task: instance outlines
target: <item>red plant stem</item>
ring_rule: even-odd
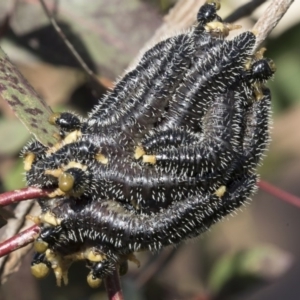
[[[280,189],[269,183],[261,180],[261,181],[258,182],[258,186],[263,190],[268,193],[288,203],[298,207],[300,208],[300,198],[289,193],[285,191]]]
[[[35,225],[34,225],[21,232],[9,239],[1,243],[0,244],[0,257],[7,255],[14,251],[27,245],[33,242],[36,236],[39,232],[40,230],[39,226]]]
[[[0,194],[0,206],[5,206],[13,203],[31,199],[42,197],[46,197],[49,193],[51,191],[47,190],[33,187],[28,187],[21,189],[7,192]]]
[[[121,287],[120,282],[118,271],[118,269],[114,269],[116,270],[109,276],[105,279],[105,284],[106,290],[108,297],[109,300],[124,300],[124,299]]]

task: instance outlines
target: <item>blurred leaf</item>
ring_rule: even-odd
[[[52,112],[50,108],[45,103],[37,94],[13,64],[9,60],[6,54],[0,48],[0,96],[6,101],[7,101],[18,117],[31,133],[44,145],[53,145],[55,142],[53,135],[56,131],[55,127],[48,124],[48,119]]]
[[[7,221],[2,215],[0,211],[0,228],[6,225],[7,223]]]
[[[285,252],[270,246],[263,247],[258,247],[250,250],[240,251],[238,253],[223,256],[215,265],[210,275],[209,284],[210,289],[215,294],[222,295],[222,296],[239,292],[241,292],[252,287],[257,284],[261,284],[280,276],[291,266],[292,260],[291,256]]]
[[[7,0],[3,1],[0,1],[0,24],[2,25],[4,23],[7,16],[8,15],[10,14],[11,9],[12,9],[14,4],[14,0]]]
[[[1,119],[0,122],[0,155],[14,155],[18,153],[28,139],[30,135],[30,134],[19,120],[15,119]]]
[[[21,71],[23,75],[27,78],[30,83],[38,92],[42,94],[47,104],[54,108],[57,105],[61,105],[67,101],[71,97],[73,92],[80,86],[85,83],[86,77],[84,73],[80,70],[75,68],[65,67],[59,67],[41,62],[37,64],[18,65],[19,70]]]
[[[104,0],[86,1],[68,0],[70,1],[57,1],[57,5],[55,11],[56,18],[63,27],[64,32],[77,51],[80,53],[89,66],[97,72],[103,74],[110,79],[114,79],[122,73],[129,63],[138,53],[141,48],[149,39],[162,22],[162,17],[160,13],[159,4],[156,6],[143,0],[132,0],[124,1],[114,0],[108,1]],[[43,10],[37,1],[20,2],[17,6],[11,25],[13,32],[19,37],[26,39],[27,46],[42,53],[44,60],[46,55],[52,59],[60,57],[66,59],[66,55],[62,56],[60,49],[57,45],[60,39],[50,26]],[[48,1],[49,7],[53,12],[54,2]],[[48,34],[44,34],[47,26],[49,26]],[[94,69],[89,62],[94,62]]]
[[[15,165],[10,171],[6,173],[3,179],[3,185],[5,189],[5,190],[9,191],[13,190],[18,189],[25,186],[24,175],[24,169],[23,162],[20,158],[16,163]]]

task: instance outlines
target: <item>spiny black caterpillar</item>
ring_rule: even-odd
[[[256,168],[269,142],[270,90],[263,84],[274,75],[275,67],[271,60],[263,58],[263,51],[252,54],[256,38],[253,32],[244,32],[232,40],[224,40],[228,33],[234,26],[223,22],[216,12],[219,8],[219,2],[210,1],[201,7],[197,16],[198,23],[189,31],[158,43],[144,54],[136,68],[128,72],[99,103],[86,119],[81,119],[70,113],[55,114],[50,121],[60,127],[61,142],[48,149],[35,140],[23,150],[28,185],[54,189],[50,198],[38,199],[43,213],[38,217],[31,218],[41,226],[41,232],[35,243],[36,254],[32,264],[32,272],[39,277],[44,276],[50,268],[54,269],[58,284],[67,283],[67,270],[75,260],[86,260],[90,272],[87,279],[91,286],[95,287],[118,266],[126,269],[127,260],[136,261],[133,252],[143,250],[154,251],[199,235],[219,220],[246,202],[256,189]]]

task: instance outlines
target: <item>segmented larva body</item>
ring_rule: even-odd
[[[197,236],[223,217],[244,203],[256,189],[256,168],[269,142],[270,91],[263,85],[274,73],[273,63],[259,54],[251,55],[255,42],[255,35],[251,32],[244,32],[232,40],[225,40],[225,32],[229,28],[216,13],[217,4],[211,1],[200,8],[197,25],[187,32],[161,42],[146,52],[135,69],[129,71],[99,103],[87,118],[82,120],[70,113],[55,115],[50,121],[61,129],[61,141],[49,149],[34,141],[24,149],[28,185],[55,189],[50,199],[39,199],[42,211],[39,221],[43,230],[35,243],[38,254],[34,258],[33,267],[43,265],[54,268],[59,284],[62,279],[66,282],[66,272],[73,261],[85,259],[91,271],[88,277],[90,285],[95,286],[118,265],[133,259],[132,252],[143,250],[158,250],[165,246],[179,243],[185,239]]]

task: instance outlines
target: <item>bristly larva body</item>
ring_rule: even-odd
[[[86,120],[69,113],[56,114],[49,120],[60,128],[61,140],[53,147],[47,148],[34,141],[23,150],[28,185],[54,189],[51,198],[39,199],[43,214],[35,219],[41,226],[41,232],[35,243],[37,253],[33,261],[33,273],[40,278],[49,268],[53,268],[59,285],[62,279],[66,284],[68,267],[76,260],[87,260],[87,267],[91,269],[88,279],[89,284],[94,287],[117,266],[134,259],[133,252],[143,250],[158,250],[167,245],[177,244],[186,239],[196,237],[222,218],[243,204],[255,192],[257,179],[256,168],[269,142],[270,91],[263,85],[273,74],[275,70],[271,60],[263,58],[260,52],[252,56],[256,38],[252,32],[245,32],[230,40],[224,40],[231,27],[216,14],[218,6],[216,2],[210,1],[199,9],[198,22],[190,31],[161,42],[146,52],[135,69],[128,72],[100,102]]]

